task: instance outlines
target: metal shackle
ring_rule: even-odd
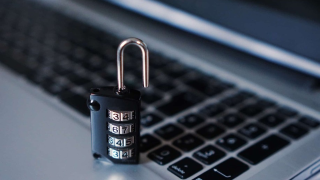
[[[143,81],[143,85],[145,88],[149,86],[149,53],[147,47],[147,45],[141,40],[137,38],[129,38],[121,42],[117,50],[117,74],[118,88],[118,92],[120,92],[126,89],[125,85],[124,84],[124,49],[129,45],[134,45],[138,46],[141,50],[142,54],[142,61]]]

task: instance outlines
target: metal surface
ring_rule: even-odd
[[[90,144],[89,121],[67,106],[20,78],[0,67],[1,98],[0,107],[0,141],[3,148],[0,149],[0,173],[2,179],[49,179],[108,179],[112,180],[135,179],[174,179],[179,179],[167,171],[168,165],[160,166],[146,157],[147,153],[141,155],[141,164],[137,166],[119,165],[115,166],[111,164],[94,161],[90,155]],[[55,4],[57,9],[67,12],[80,19],[96,23],[96,27],[107,28],[112,27],[110,30],[124,37],[133,34],[143,38],[155,48],[170,56],[176,57],[188,64],[236,84],[240,87],[251,90],[262,96],[278,100],[282,104],[289,105],[303,113],[319,117],[319,113],[256,84],[242,78],[238,74],[230,73],[208,63],[207,59],[193,56],[186,52],[162,43],[153,36],[148,36],[146,32],[135,31],[119,22],[113,21],[102,13],[94,12],[87,6],[62,0]],[[253,167],[237,179],[251,179],[258,180],[265,179],[270,180],[270,172],[274,172],[273,179],[288,179],[309,165],[319,155],[320,149],[318,139],[320,134],[319,130],[311,133],[306,137],[293,143],[288,148],[265,161],[259,165]],[[169,122],[176,122],[176,116],[167,119],[152,128],[144,128],[141,133],[153,133],[155,129]],[[265,80],[264,76],[257,73],[252,69],[248,74],[254,76],[260,80]],[[186,154],[169,164],[174,163],[187,156],[192,156],[193,151]],[[282,83],[282,88],[290,92],[292,88]],[[196,111],[204,104],[200,104],[189,111]],[[229,57],[214,57],[227,62]],[[270,83],[270,86],[281,86],[276,83]],[[185,115],[191,112],[187,111],[179,115]],[[104,13],[114,13],[104,9]],[[95,10],[99,9],[98,5],[94,6]],[[205,145],[213,143],[206,141]],[[213,101],[209,100],[204,103],[210,103]],[[227,157],[236,155],[232,153]],[[148,29],[147,25],[142,27]],[[223,159],[215,164],[220,163]]]
[[[141,50],[142,54],[142,62],[143,80],[143,84],[145,88],[149,86],[149,54],[147,46],[143,41],[137,38],[129,38],[121,42],[117,50],[117,72],[118,78],[117,76],[118,84],[118,92],[125,90],[124,80],[124,64],[123,66],[124,60],[124,49],[129,45],[134,45],[138,46]]]

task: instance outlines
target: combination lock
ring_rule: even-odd
[[[123,77],[123,53],[125,48],[129,45],[136,45],[141,48],[143,61],[142,65],[143,71],[143,84],[145,88],[149,86],[149,58],[147,46],[142,40],[135,38],[129,38],[120,43],[117,52],[117,63],[118,87],[106,87],[92,88],[90,91],[90,98],[87,103],[91,113],[91,126],[92,148],[92,153],[95,158],[106,158],[115,163],[130,164],[137,164],[139,160],[140,122],[140,113],[141,95],[139,91],[133,89],[129,89],[124,86]]]

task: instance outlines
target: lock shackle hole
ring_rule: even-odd
[[[127,88],[125,87],[124,82],[124,49],[129,45],[134,45],[138,46],[141,50],[142,54],[142,60],[143,80],[143,85],[145,88],[149,86],[149,54],[147,46],[143,41],[137,38],[129,38],[121,42],[117,50],[117,75],[118,87],[118,91],[119,93]]]

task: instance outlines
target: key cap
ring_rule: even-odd
[[[255,104],[251,104],[247,105],[241,109],[240,108],[240,112],[249,117],[252,117],[257,115],[263,111],[265,109],[263,109]]]
[[[154,161],[160,165],[164,165],[168,163],[181,156],[181,153],[173,148],[167,145],[165,145],[149,153],[148,156],[150,159]]]
[[[234,158],[230,158],[225,161],[221,163],[213,168],[209,170],[197,177],[192,180],[228,180],[233,179],[237,177],[249,169],[249,166],[245,164]]]
[[[169,140],[181,134],[182,132],[183,134],[183,130],[175,125],[171,124],[166,124],[165,126],[161,127],[154,132],[161,137],[166,140]]]
[[[225,132],[225,130],[214,124],[210,123],[211,124],[208,124],[197,130],[196,133],[207,139],[212,139],[216,137]]]
[[[226,108],[223,105],[219,104],[211,104],[201,109],[200,112],[201,115],[206,116],[211,118],[225,111]]]
[[[277,112],[281,115],[287,117],[293,117],[297,115],[298,113],[297,111],[288,107],[282,107],[278,109]]]
[[[179,123],[189,128],[192,128],[204,122],[204,119],[199,116],[195,114],[190,114],[186,116],[179,119],[178,120]]]
[[[215,147],[211,145],[209,145],[205,147],[194,153],[193,156],[194,157],[198,160],[207,165],[209,165],[217,161],[226,155],[224,152]]]
[[[245,101],[250,97],[247,96],[242,94],[242,93],[238,93],[230,97],[228,97],[226,98],[221,101],[222,103],[227,105],[228,106],[232,107],[237,105]]]
[[[238,134],[239,133],[244,136],[251,139],[254,139],[260,136],[266,132],[266,130],[258,125],[254,123],[250,123],[252,124],[249,124],[245,126],[238,130]]]
[[[256,101],[256,105],[264,109],[272,107],[276,105],[276,103],[270,100],[266,99],[259,99]]]
[[[289,145],[289,141],[286,140],[276,135],[271,135],[261,140],[248,148],[242,151],[238,154],[238,156],[251,164],[255,165],[259,163],[272,155],[278,151]]]
[[[224,115],[223,117],[218,119],[218,123],[219,122],[226,126],[230,128],[232,128],[242,123],[243,121],[244,123],[244,118],[238,114],[232,113],[230,114]]]
[[[158,80],[157,83],[156,81],[154,86],[158,89],[164,92],[167,92],[176,88],[176,86],[169,80]]]
[[[172,97],[170,101],[158,107],[158,110],[165,114],[169,116],[173,115],[187,109],[188,108],[202,101],[203,99],[203,98],[191,92],[183,92]]]
[[[174,145],[184,151],[190,151],[196,148],[204,143],[202,140],[191,134],[188,134],[174,141],[173,144]]]
[[[308,130],[307,129],[300,126],[296,123],[297,124],[292,124],[288,125],[282,129],[281,128],[280,132],[293,139],[298,139],[302,137],[303,136],[308,133]]]
[[[177,78],[181,76],[182,76],[188,72],[186,67],[181,64],[177,62],[173,62],[168,65],[163,68],[165,69],[162,69],[166,75],[172,78]]]
[[[312,128],[316,128],[320,125],[320,121],[319,121],[312,117],[304,116],[305,117],[301,117],[299,120],[299,122],[307,126]]]
[[[144,152],[148,151],[153,148],[161,144],[161,141],[149,134],[144,134],[144,135],[140,137],[140,152]]]
[[[189,177],[203,169],[202,165],[201,165],[190,158],[187,157],[173,164],[168,167],[168,170],[177,176],[182,179],[185,179]]]
[[[196,79],[186,82],[186,84],[204,94],[208,96],[214,96],[219,94],[223,92],[228,89],[228,87],[211,80],[207,79]]]
[[[66,78],[70,80],[72,82],[77,85],[83,85],[87,83],[90,83],[91,81],[91,80],[85,77],[82,77],[76,74],[71,74],[66,77]]]
[[[263,117],[259,120],[259,122],[264,124],[265,125],[269,127],[275,127],[281,124],[285,121],[284,117],[277,114],[270,114],[268,115],[267,115]]]
[[[247,143],[246,140],[245,140],[234,134],[230,134],[224,137],[219,139],[216,143],[217,144],[225,149],[229,151],[233,151],[241,147]]]
[[[32,72],[32,70],[23,64],[19,63],[19,62],[14,60],[8,56],[7,56],[3,54],[2,53],[0,60],[0,62],[9,68],[17,73],[22,74],[28,74]]]
[[[145,127],[150,127],[162,121],[162,118],[157,115],[153,114],[155,113],[150,113],[148,114],[147,114],[141,117],[141,125]]]
[[[87,106],[86,102],[87,102],[86,98],[80,95],[76,94],[69,93],[70,95],[71,96],[63,94],[61,97],[61,100],[66,103],[66,104],[70,106],[77,111],[86,116],[90,116],[90,112]]]
[[[142,101],[148,104],[154,103],[155,102],[161,99],[162,97],[159,95],[150,90],[145,90],[141,92],[142,94]]]

